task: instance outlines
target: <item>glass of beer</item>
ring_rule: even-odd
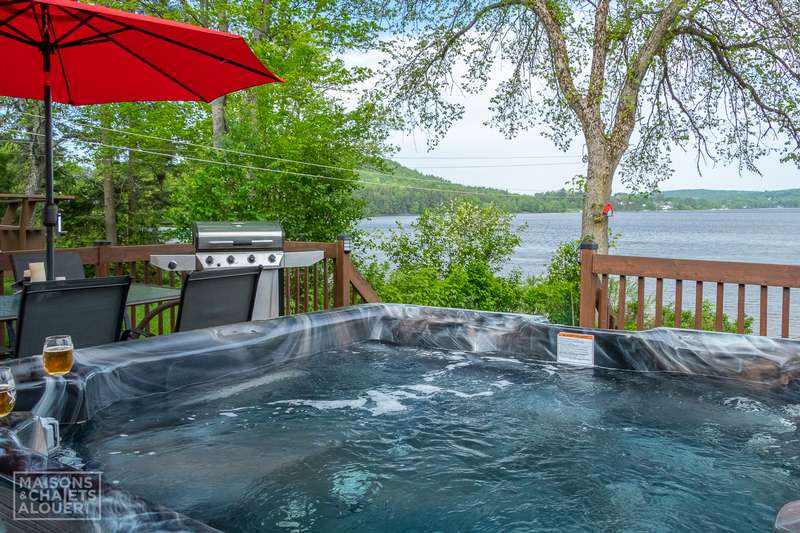
[[[68,335],[60,335],[46,337],[43,351],[43,365],[44,369],[49,375],[56,376],[62,376],[68,373],[72,368],[74,362],[72,338]]]
[[[6,367],[0,367],[0,417],[4,417],[11,413],[14,407],[16,399],[16,386],[13,374],[10,368]]]

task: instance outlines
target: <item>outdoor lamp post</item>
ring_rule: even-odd
[[[337,236],[337,241],[342,241],[343,245],[344,253],[349,254],[352,249],[352,239],[350,235],[342,234]]]

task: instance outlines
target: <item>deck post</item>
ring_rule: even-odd
[[[336,255],[334,259],[334,307],[343,307],[349,304],[349,285],[348,267],[351,265],[349,257],[346,256],[343,240],[336,240]]]
[[[597,284],[593,270],[593,261],[598,249],[598,245],[593,241],[585,241],[580,244],[581,279],[580,288],[580,327],[592,328],[596,327],[596,290]]]

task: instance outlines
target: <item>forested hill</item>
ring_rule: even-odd
[[[392,176],[365,171],[361,173],[365,184],[356,194],[367,201],[367,210],[370,215],[389,214],[419,214],[422,209],[437,205],[443,201],[456,198],[471,198],[484,202],[492,202],[511,212],[560,212],[580,210],[581,202],[580,195],[565,190],[541,193],[533,195],[510,194],[503,190],[484,187],[476,187],[457,184],[436,176],[427,175],[393,162],[386,162]],[[370,182],[378,182],[384,185],[369,185]]]
[[[581,193],[563,190],[540,193],[531,195],[511,194],[499,189],[466,186],[450,182],[439,177],[424,174],[393,162],[386,162],[392,176],[365,171],[361,174],[366,185],[356,194],[367,201],[367,209],[370,216],[385,214],[419,214],[423,208],[434,206],[448,199],[468,197],[483,202],[492,202],[511,212],[557,212],[578,211],[581,207]],[[800,189],[791,189],[776,191],[749,191],[689,189],[650,193],[646,195],[636,195],[621,193],[614,195],[612,201],[618,211],[717,209],[788,207],[800,207]],[[369,185],[370,182],[378,182],[386,185]]]

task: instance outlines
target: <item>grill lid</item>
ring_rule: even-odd
[[[267,221],[265,222],[193,222],[193,242],[196,252],[212,250],[281,250],[283,246],[283,231],[279,222]]]

